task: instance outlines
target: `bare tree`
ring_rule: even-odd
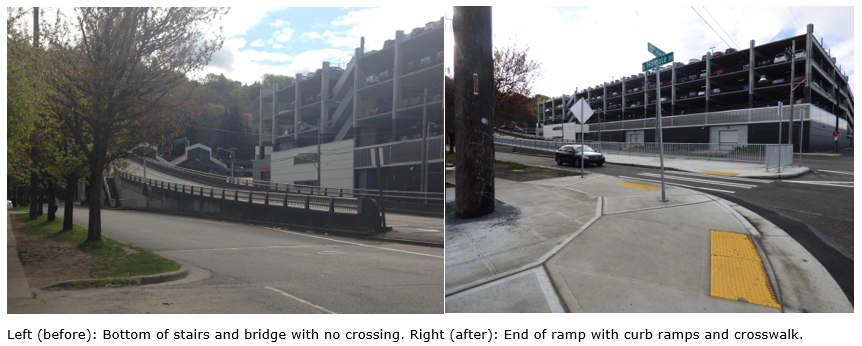
[[[505,121],[523,118],[527,114],[530,103],[535,101],[530,99],[533,85],[541,76],[541,62],[529,59],[529,47],[519,48],[514,40],[505,46],[494,48],[494,72],[495,100],[495,120],[498,125]]]
[[[86,159],[91,187],[89,193],[90,204],[88,241],[101,241],[101,221],[100,204],[104,171],[114,160],[135,155],[127,152],[141,142],[158,143],[161,136],[169,136],[177,132],[185,122],[184,115],[188,113],[189,99],[192,84],[188,83],[187,74],[200,70],[208,64],[213,53],[220,49],[224,40],[219,23],[227,10],[215,8],[76,8],[76,19],[66,25],[59,25],[53,35],[46,35],[50,55],[53,59],[42,71],[54,89],[46,91],[53,112],[68,130],[73,141]]]

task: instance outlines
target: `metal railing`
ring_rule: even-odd
[[[215,184],[230,184],[293,194],[299,194],[316,196],[339,197],[356,198],[363,197],[379,199],[379,191],[372,189],[357,189],[335,188],[272,182],[256,180],[256,181],[239,178],[234,178],[216,174],[207,173],[162,163],[145,157],[150,167],[156,166],[161,169],[194,176],[203,180],[211,181]],[[428,192],[383,190],[383,196],[386,201],[391,201],[409,203],[444,204],[445,193],[440,192]],[[440,142],[441,156],[442,158],[442,138],[437,138]],[[429,157],[430,161],[437,157]]]
[[[765,163],[767,171],[773,168],[779,168],[783,166],[791,165],[793,161],[792,145],[788,144],[783,144],[777,145],[766,145],[765,152]]]
[[[756,144],[710,143],[663,143],[663,150],[666,158],[701,159],[762,163],[766,163],[766,151],[768,146],[777,146],[779,145]],[[609,142],[585,141],[584,144],[597,151],[608,154],[636,156],[659,156],[659,143]],[[567,144],[579,144],[581,141],[542,141],[505,138],[495,138],[495,143],[552,152]],[[782,156],[782,164],[791,164],[789,153],[786,157]],[[792,146],[784,144],[791,149],[781,149],[792,153]]]
[[[171,191],[210,198],[277,206],[318,210],[332,212],[356,214],[360,213],[360,206],[358,198],[351,197],[326,196],[303,194],[279,193],[278,192],[215,188],[182,184],[152,179],[145,179],[141,176],[122,171],[117,173],[118,176],[131,181]],[[133,208],[142,208],[141,202],[135,202],[125,206]]]

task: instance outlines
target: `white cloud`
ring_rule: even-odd
[[[337,27],[345,27],[346,31],[334,33],[328,30],[323,36],[328,38],[328,42],[335,47],[357,48],[361,37],[365,37],[366,50],[380,49],[386,39],[394,39],[396,30],[403,30],[406,34],[416,27],[423,27],[427,22],[439,20],[443,15],[447,7],[434,4],[425,5],[411,5],[411,7],[388,7],[367,9],[352,11],[331,23]],[[380,18],[386,18],[385,22]]]
[[[268,41],[267,39],[267,43],[272,44],[273,44],[274,40],[273,39],[269,39]]]
[[[305,32],[300,36],[303,38],[318,39],[322,39],[323,37],[322,35],[315,32]]]
[[[234,39],[228,39],[226,43],[230,44],[237,47],[237,48],[241,48],[244,47],[247,42],[245,39],[241,38],[236,38]]]
[[[260,47],[264,46],[264,43],[262,39],[258,39],[250,44],[250,46],[255,47]]]
[[[275,39],[280,42],[285,42],[289,40],[291,38],[293,30],[290,28],[285,28],[282,30],[280,35],[279,32],[276,32],[278,35]]]
[[[222,24],[224,28],[224,33],[227,38],[243,35],[247,32],[245,31],[257,24],[266,14],[266,13],[274,10],[277,8],[271,8],[255,6],[248,6],[246,7],[234,7],[229,10],[228,14],[222,20]]]
[[[250,61],[263,61],[284,62],[291,61],[295,59],[289,55],[281,53],[277,53],[265,52],[250,50],[246,50],[238,53],[240,56]]]
[[[275,27],[281,27],[285,25],[285,24],[289,25],[291,23],[289,22],[285,22],[280,19],[278,19],[274,23],[270,24]]]
[[[273,48],[275,48],[279,49],[284,47],[283,45],[279,44],[275,44],[274,43]]]

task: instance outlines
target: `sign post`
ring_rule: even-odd
[[[660,66],[667,63],[672,63],[674,60],[673,52],[667,54],[655,46],[648,42],[648,51],[655,56],[657,57],[642,64],[642,68],[644,72],[654,67],[657,80],[656,85],[657,92],[656,99],[657,126],[659,145],[660,161],[661,183],[662,192],[661,201],[666,202],[665,180],[664,173],[663,146],[662,124],[661,111],[661,95],[660,72]]]
[[[581,127],[581,178],[583,178],[583,173],[584,163],[583,159],[584,155],[583,149],[584,133],[584,125],[587,120],[593,115],[593,111],[585,101],[582,97],[571,109],[571,110],[580,123]],[[577,107],[579,103],[581,107]]]

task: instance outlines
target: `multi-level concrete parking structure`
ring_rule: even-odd
[[[372,164],[372,152],[382,148],[382,182],[384,190],[443,192],[443,176],[443,28],[442,18],[406,33],[397,30],[394,39],[387,40],[379,50],[366,51],[363,37],[352,59],[343,69],[324,61],[321,68],[305,75],[299,74],[291,85],[275,85],[272,90],[262,91],[260,98],[261,109],[260,138],[254,166],[254,178],[277,182],[340,188],[379,188],[376,166]],[[272,104],[272,114],[263,114],[267,103]]]
[[[809,24],[806,34],[757,46],[753,39],[748,49],[720,51],[664,66],[659,73],[660,79],[652,71],[632,75],[576,91],[574,97],[567,95],[547,100],[539,106],[540,121],[549,124],[575,121],[568,110],[578,99],[585,98],[596,113],[587,123],[590,131],[586,138],[598,140],[601,130],[601,141],[624,142],[656,142],[656,87],[661,90],[663,141],[671,143],[706,143],[773,144],[779,142],[779,122],[782,142],[787,144],[788,130],[792,131],[794,151],[799,150],[799,138],[803,139],[802,151],[825,151],[835,149],[834,132],[839,131],[838,144],[839,148],[850,147],[852,140],[854,101],[847,76],[842,73],[836,60],[813,34],[813,25]],[[793,102],[793,125],[787,124]],[[777,105],[783,104],[780,118]],[[802,127],[799,122],[800,115],[805,120]]]

